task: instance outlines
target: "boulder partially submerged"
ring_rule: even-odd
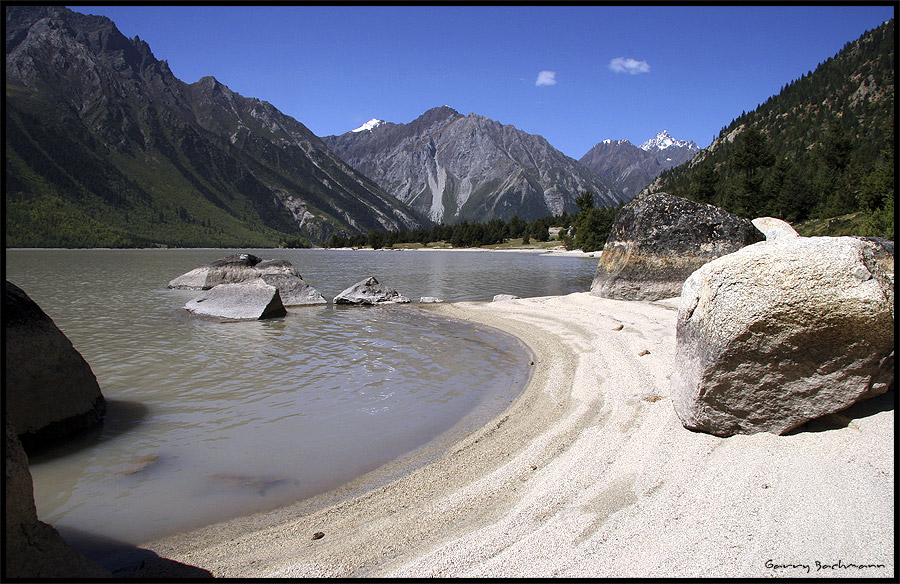
[[[323,304],[327,304],[327,300],[314,288],[306,283],[302,278],[291,275],[283,274],[264,274],[260,278],[268,284],[277,288],[282,302],[285,307],[290,306]]]
[[[409,303],[410,299],[402,295],[395,290],[379,283],[375,277],[369,277],[346,289],[334,298],[334,304],[364,305],[369,305],[399,303]]]
[[[671,396],[676,412],[685,427],[721,436],[761,432],[784,433],[808,421],[846,408],[858,401],[884,393],[893,382],[894,352],[893,279],[881,268],[870,243],[851,237],[778,238],[758,243],[712,261],[697,270],[684,283],[677,320],[675,365],[671,383]]]
[[[293,306],[328,303],[323,296],[314,288],[305,282],[297,269],[288,260],[278,259],[263,260],[254,255],[243,253],[226,257],[194,269],[168,282],[168,289],[209,290],[221,284],[244,282],[259,278],[278,288],[283,306]]]
[[[278,274],[289,275],[301,278],[300,274],[290,262],[285,260],[264,260],[252,254],[241,253],[222,258],[194,269],[170,281],[167,287],[175,289],[208,290],[222,283],[236,283],[250,280],[261,277],[266,274]]]
[[[231,284],[220,284],[185,304],[185,308],[190,312],[199,315],[230,320],[258,320],[284,316],[286,311],[281,300],[278,288],[266,283],[262,277],[247,281]]]
[[[591,287],[591,295],[620,300],[654,300],[678,296],[687,277],[705,263],[763,239],[763,235],[750,221],[713,206],[663,193],[651,193],[637,197],[623,207],[615,219],[601,256]]]
[[[106,410],[106,403],[96,378],[87,362],[49,316],[19,287],[7,280],[4,299],[3,312],[5,335],[5,382],[3,389],[6,410],[15,424],[19,437],[26,448],[52,442],[101,422]]]

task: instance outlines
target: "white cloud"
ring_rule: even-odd
[[[556,72],[544,70],[539,72],[537,79],[535,83],[536,86],[551,86],[556,84],[557,82],[555,78]]]
[[[634,75],[642,73],[646,73],[650,71],[650,65],[645,61],[641,61],[631,58],[618,57],[611,60],[608,66],[609,69],[616,73],[628,73]]]

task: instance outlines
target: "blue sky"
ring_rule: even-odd
[[[242,95],[266,100],[320,136],[344,133],[373,118],[406,124],[434,106],[448,105],[463,114],[475,113],[544,137],[555,147],[576,160],[603,139],[628,139],[637,146],[665,128],[677,139],[693,140],[705,148],[743,110],[749,111],[871,29],[894,16],[895,6],[850,4],[817,6],[343,6],[212,6],[69,6],[77,12],[108,16],[126,37],[140,36],[180,80],[191,83],[208,74]]]

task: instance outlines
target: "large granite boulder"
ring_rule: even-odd
[[[189,312],[199,315],[229,320],[257,320],[285,316],[286,311],[282,303],[278,289],[274,286],[267,284],[261,277],[244,282],[217,285],[184,305]]]
[[[58,440],[63,437],[101,422],[106,410],[106,403],[96,378],[87,362],[49,316],[15,284],[6,281],[3,311],[5,335],[5,383],[3,387],[4,400],[10,416],[15,422],[20,438],[26,448]]]
[[[252,254],[241,253],[226,257],[194,269],[170,281],[167,287],[175,289],[208,290],[220,284],[227,283],[236,283],[255,279],[267,274],[276,275],[287,275],[301,278],[300,274],[289,261],[277,259],[263,260]]]
[[[679,295],[685,279],[699,267],[711,260],[763,239],[763,235],[750,221],[713,206],[662,193],[652,193],[639,196],[624,206],[615,219],[601,256],[591,287],[591,295],[621,300],[656,300]]]
[[[22,579],[57,578],[68,580],[75,578],[109,578],[111,574],[68,545],[53,527],[38,520],[33,495],[33,482],[28,466],[28,459],[7,412],[5,416],[5,538],[3,571],[6,578]]]
[[[893,281],[879,265],[870,244],[852,237],[779,238],[758,243],[707,263],[685,280],[677,319],[675,364],[671,382],[671,396],[676,412],[685,427],[721,436],[767,431],[780,435],[808,421],[846,408],[860,400],[884,393],[893,382],[894,344]]]
[[[395,290],[381,284],[373,277],[369,277],[344,290],[337,296],[333,300],[334,304],[368,305],[398,303],[407,303],[411,300]]]
[[[284,306],[295,306],[304,305],[327,304],[327,300],[316,289],[309,285],[301,277],[285,274],[272,274],[269,273],[261,275],[261,279],[268,284],[277,288]]]

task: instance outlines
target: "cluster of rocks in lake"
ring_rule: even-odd
[[[318,305],[327,304],[327,300],[314,288],[305,282],[290,261],[277,259],[263,260],[254,255],[242,253],[220,259],[194,269],[170,281],[167,287],[175,289],[201,290],[205,292],[186,303],[185,309],[194,314],[230,320],[254,320],[284,316],[289,306]],[[353,305],[371,305],[409,303],[411,299],[380,283],[371,276],[346,289],[334,298],[334,304]],[[422,296],[421,303],[442,302],[439,298]]]
[[[680,295],[676,335],[675,369],[671,382],[671,398],[684,427],[721,436],[764,431],[783,434],[811,420],[846,409],[861,400],[885,393],[894,383],[894,270],[893,241],[877,238],[845,237],[800,237],[788,223],[768,216],[749,221],[717,208],[662,193],[640,195],[625,206],[615,220],[595,274],[590,294],[613,299],[651,301]]]

